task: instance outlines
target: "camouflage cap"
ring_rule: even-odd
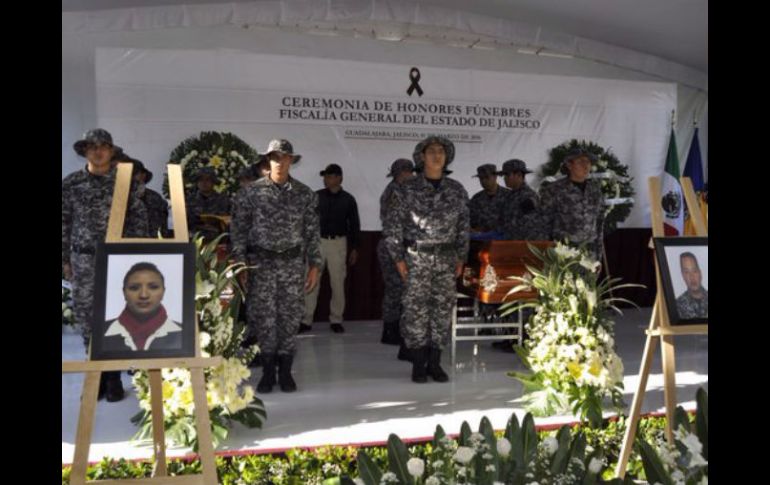
[[[496,165],[492,164],[483,164],[477,168],[477,175],[473,175],[472,177],[477,177],[477,178],[500,175],[498,171],[497,173]]]
[[[285,139],[274,139],[270,141],[270,142],[264,154],[265,156],[269,156],[270,154],[275,152],[283,154],[288,154],[294,157],[292,163],[297,163],[300,159],[302,155],[294,154],[292,143]]]
[[[565,157],[563,163],[567,163],[573,160],[581,157],[585,157],[589,159],[591,163],[595,163],[597,161],[597,157],[593,154],[586,150],[580,148],[576,148],[569,151]]]
[[[202,167],[197,172],[194,177],[194,181],[197,182],[200,178],[204,176],[208,176],[212,178],[214,184],[218,183],[218,178],[215,169],[211,167]]]
[[[597,158],[595,155],[584,149],[580,148],[574,148],[569,151],[566,155],[564,159],[560,168],[561,173],[566,174],[568,173],[567,164],[568,163],[576,159],[583,157],[587,158],[592,164],[597,162]]]
[[[238,179],[248,178],[249,179],[255,179],[257,178],[256,171],[256,165],[250,165],[241,169],[238,175]]]
[[[113,142],[111,134],[105,130],[100,128],[96,128],[87,131],[83,134],[82,138],[73,144],[73,148],[76,153],[81,156],[85,156],[86,151],[90,145],[104,144],[113,145]]]
[[[387,177],[394,177],[400,173],[405,171],[414,172],[414,163],[410,160],[403,158],[399,158],[392,163]]]
[[[509,174],[518,172],[525,174],[532,173],[532,171],[528,169],[526,164],[524,161],[517,159],[511,159],[504,162],[502,166],[501,175]]]
[[[445,168],[453,161],[455,153],[455,148],[453,143],[448,139],[444,137],[435,135],[431,135],[426,138],[417,144],[413,153],[413,159],[415,163],[415,167],[416,171],[422,171],[424,163],[423,154],[426,148],[432,144],[439,144],[443,146],[446,153],[446,159]],[[449,173],[446,169],[445,172]]]
[[[153,173],[148,169],[144,166],[143,162],[133,158],[127,157],[127,161],[133,164],[134,175],[139,172],[144,172],[146,175],[145,184],[150,182],[153,177]]]

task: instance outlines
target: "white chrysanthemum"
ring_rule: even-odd
[[[509,440],[507,440],[504,436],[497,441],[496,446],[498,454],[504,458],[508,456],[511,450],[512,446]]]
[[[215,289],[215,285],[211,283],[206,280],[201,280],[203,279],[196,278],[196,299],[209,298],[214,290]]]
[[[593,474],[598,474],[601,470],[604,465],[604,461],[596,458],[592,458],[589,463],[588,470]]]
[[[386,472],[381,476],[380,483],[382,485],[395,484],[399,483],[399,481],[396,475],[392,472]]]
[[[411,458],[407,463],[407,467],[409,474],[416,478],[422,477],[425,468],[425,464],[423,460],[419,458]]]
[[[583,255],[580,261],[580,266],[586,269],[592,273],[597,272],[599,268],[600,263],[587,256]]]
[[[453,458],[457,461],[462,464],[468,464],[472,459],[475,453],[472,448],[461,446],[456,451]]]
[[[431,475],[425,482],[425,485],[441,485],[440,479],[435,476]]]
[[[681,470],[677,469],[678,470],[674,470],[671,474],[671,478],[674,482],[676,485],[680,484],[684,485],[685,477],[684,473]]]
[[[549,455],[553,455],[558,449],[558,441],[554,437],[550,436],[545,438],[543,442],[544,449],[546,450]]]
[[[206,347],[210,344],[211,340],[211,336],[209,333],[205,332],[201,332],[200,331],[199,336],[200,345],[202,349]]]
[[[704,457],[699,453],[691,453],[691,456],[689,464],[690,467],[695,467],[706,466],[708,465],[708,461],[704,459]]]
[[[579,251],[575,249],[565,245],[561,243],[557,243],[557,244],[554,250],[559,257],[566,259],[575,257],[579,255]]]
[[[684,431],[683,432],[681,427],[677,432],[678,438],[680,442],[682,442],[691,453],[696,454],[700,454],[702,450],[702,445],[697,436],[694,434]]]

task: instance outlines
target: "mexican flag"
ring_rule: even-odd
[[[665,236],[675,236],[683,234],[684,224],[684,203],[682,189],[679,180],[680,173],[675,134],[672,127],[669,143],[665,167],[661,182],[661,204],[663,212],[664,226]]]

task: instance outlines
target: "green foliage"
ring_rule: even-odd
[[[224,485],[241,485],[245,483],[261,485],[322,485],[327,480],[337,480],[343,485],[345,476],[360,478],[369,485],[365,474],[369,473],[378,485],[383,472],[389,470],[388,446],[364,448],[328,446],[312,450],[294,449],[277,455],[251,455],[216,458],[219,480]],[[580,427],[573,430],[568,456],[583,459],[586,464],[600,451],[608,464],[599,475],[582,483],[623,483],[612,481],[625,426],[625,418],[609,421],[600,429]],[[530,431],[524,432],[515,414],[509,418],[505,431],[495,433],[495,440],[507,439],[512,445],[508,457],[501,457],[494,448],[493,455],[498,459],[500,476],[508,477],[503,483],[530,483],[524,479],[528,466],[537,455],[537,445],[547,437],[557,435],[554,431],[535,432],[532,420],[525,417],[526,427]],[[425,467],[427,471],[448,478],[456,472],[453,458],[458,444],[456,440],[448,438],[442,427],[438,425],[432,442],[408,446],[409,457],[418,457],[430,463],[444,461],[439,469]],[[152,465],[149,461],[136,462],[106,459],[88,468],[87,479],[106,478],[138,478],[151,476]],[[640,440],[657,442],[663,439],[665,417],[642,418],[637,434]],[[200,461],[169,460],[168,469],[172,475],[200,473]],[[628,468],[627,479],[644,476],[641,458],[633,452]],[[71,467],[62,467],[62,485],[69,484]],[[529,444],[526,448],[532,451],[529,462],[523,463],[525,433]],[[520,456],[518,462],[513,456]],[[425,485],[424,479],[419,485]]]
[[[523,383],[525,394],[523,400],[527,410],[539,416],[572,413],[596,427],[601,426],[602,418],[603,400],[608,397],[618,409],[622,405],[623,365],[614,348],[614,322],[610,319],[611,311],[621,313],[615,304],[622,302],[634,304],[624,299],[612,297],[610,292],[621,288],[641,285],[619,285],[619,278],[599,280],[599,263],[591,258],[584,248],[573,248],[558,242],[556,246],[542,250],[530,245],[530,250],[542,263],[540,267],[527,265],[527,276],[514,278],[519,284],[510,291],[508,295],[536,288],[538,296],[535,300],[510,302],[502,305],[502,314],[506,315],[525,307],[534,308],[535,312],[526,325],[530,340],[514,348],[528,372],[513,371],[507,374]]]

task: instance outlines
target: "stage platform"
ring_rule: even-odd
[[[382,321],[352,321],[345,323],[346,334],[331,333],[328,323],[316,322],[311,332],[300,335],[293,373],[299,389],[296,393],[282,394],[277,386],[272,394],[261,395],[267,410],[267,419],[262,429],[250,429],[237,425],[217,451],[241,453],[261,453],[295,447],[311,447],[332,444],[369,444],[386,442],[389,433],[396,433],[403,439],[431,437],[438,423],[448,434],[456,434],[465,419],[475,431],[482,416],[487,416],[495,429],[503,429],[513,411],[521,418],[526,414],[519,400],[523,386],[505,372],[523,369],[516,355],[492,348],[489,342],[479,342],[476,355],[473,342],[458,342],[458,364],[448,383],[415,384],[410,381],[411,364],[396,360],[397,347],[380,344]],[[97,461],[105,457],[133,459],[152,457],[151,443],[137,446],[129,441],[137,430],[128,419],[140,410],[126,372],[122,374],[127,397],[119,403],[98,402],[89,461]],[[676,358],[677,382],[677,402],[694,410],[694,394],[699,385],[708,389],[708,336],[683,336],[677,337]],[[624,317],[616,317],[616,344],[625,367],[625,403],[630,406],[638,381],[638,372],[651,308],[626,310]],[[74,452],[74,441],[83,374],[62,374],[62,463],[71,463]],[[653,364],[643,408],[644,413],[663,411],[663,382],[659,349]],[[81,360],[85,358],[81,337],[68,331],[62,331],[62,360]],[[557,425],[575,420],[571,415],[536,419],[536,425]],[[183,456],[191,451],[183,448],[168,448],[168,457]],[[255,386],[262,372],[259,368],[252,371],[251,381]],[[444,368],[449,372],[449,351],[443,355]]]

